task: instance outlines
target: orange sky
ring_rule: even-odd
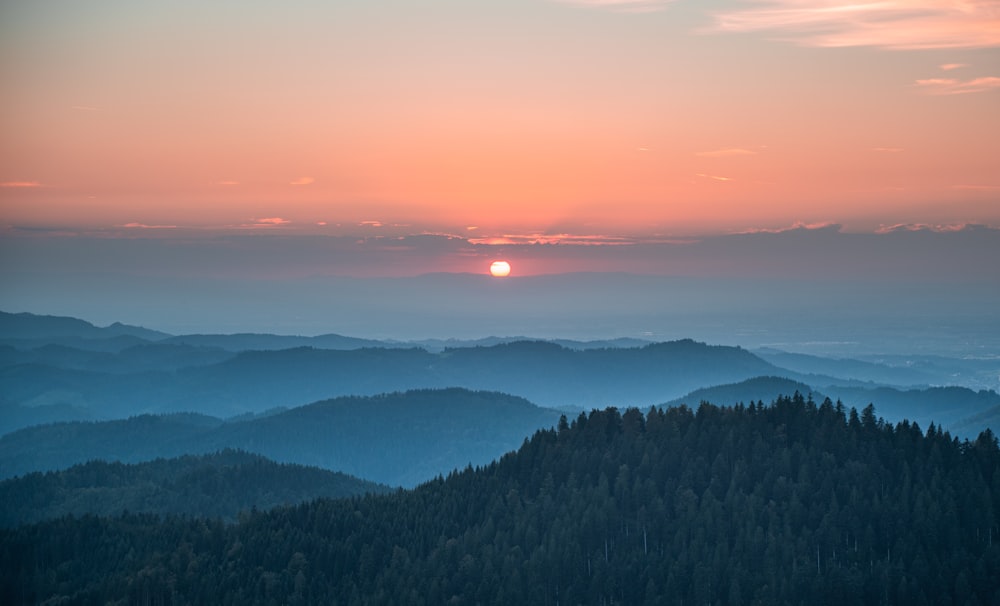
[[[270,4],[98,0],[87,4],[7,3],[0,7],[0,186],[0,223],[5,228],[99,229],[130,225],[225,228],[272,227],[341,233],[393,225],[428,232],[488,237],[512,233],[688,234],[835,222],[858,232],[901,223],[1000,225],[1000,1],[917,2],[565,0],[294,2]]]

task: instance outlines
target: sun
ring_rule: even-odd
[[[490,267],[490,272],[491,276],[501,278],[506,277],[510,274],[511,268],[510,264],[505,261],[494,261]]]

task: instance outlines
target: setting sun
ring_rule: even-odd
[[[494,277],[506,277],[510,274],[511,268],[510,264],[505,261],[494,261],[490,267],[490,274]]]

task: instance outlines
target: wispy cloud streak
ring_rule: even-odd
[[[806,230],[806,231],[823,230],[830,230],[840,232],[842,225],[832,222],[819,222],[809,223],[798,221],[789,226],[774,228],[751,228],[739,231],[734,233],[746,235],[747,234],[778,234],[788,232]]]
[[[961,184],[952,186],[953,189],[977,191],[1000,191],[1000,185],[976,184]]]
[[[553,0],[560,3],[610,10],[618,12],[636,12],[640,13],[661,11],[674,0]]]
[[[962,80],[947,78],[938,78],[917,80],[916,84],[927,94],[936,95],[953,95],[986,92],[993,90],[1000,89],[1000,77],[981,77],[969,80]]]
[[[41,183],[34,181],[8,181],[0,183],[0,187],[7,188],[34,188],[41,187]]]
[[[589,246],[614,246],[631,245],[637,243],[633,239],[621,236],[593,234],[572,234],[564,233],[554,234],[533,233],[529,234],[508,234],[479,238],[469,238],[468,242],[475,245],[524,245],[535,244]]]
[[[831,47],[870,46],[896,49],[981,48],[1000,46],[1000,0],[754,0],[755,8],[717,13],[712,32],[775,32],[779,38],[810,46]]]
[[[137,222],[131,222],[120,226],[122,227],[132,229],[175,229],[179,226],[175,225],[150,225]]]
[[[704,157],[728,157],[737,156],[756,155],[757,152],[740,148],[729,148],[727,149],[723,149],[699,152],[696,152],[695,156]]]
[[[881,225],[874,233],[881,235],[902,232],[916,232],[927,231],[941,233],[949,233],[960,232],[967,229],[974,229],[979,226],[964,223],[956,224],[941,225],[922,223],[900,223],[889,225]]]

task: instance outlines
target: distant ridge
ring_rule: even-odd
[[[194,410],[222,418],[279,407],[291,407],[341,395],[373,395],[384,392],[455,387],[509,393],[549,408],[565,406],[580,410],[615,405],[652,406],[706,385],[735,382],[756,376],[780,374],[781,370],[743,349],[684,340],[632,348],[571,349],[546,341],[517,341],[489,346],[447,348],[435,354],[419,348],[379,347],[340,350],[305,347],[234,352],[221,356],[218,349],[202,347],[185,352],[178,347],[198,347],[169,340],[109,356],[77,355],[65,350],[0,351],[8,365],[0,367],[0,389],[8,395],[11,405],[32,407],[69,404],[89,410],[93,418],[121,418],[137,414]]]
[[[277,350],[301,347],[311,347],[319,349],[349,350],[367,347],[383,347],[392,346],[389,342],[350,337],[336,334],[329,334],[310,337],[304,336],[278,335],[259,333],[237,333],[235,334],[197,334],[176,336],[165,339],[164,343],[218,348],[233,352],[252,350]]]
[[[89,339],[105,339],[126,336],[153,341],[169,338],[169,334],[141,327],[132,326],[116,322],[107,327],[102,328],[83,320],[71,317],[40,315],[25,312],[19,313],[0,312],[0,339],[44,339],[58,337],[73,337]]]
[[[875,356],[865,359],[842,359],[706,344],[689,339],[655,343],[631,339],[599,341],[542,340],[519,337],[490,337],[473,340],[382,341],[331,334],[314,337],[260,334],[168,336],[157,340],[140,339],[145,330],[116,323],[103,329],[78,319],[0,312],[7,333],[0,331],[0,434],[35,424],[58,421],[111,419],[192,410],[221,418],[255,414],[346,395],[370,396],[385,392],[456,387],[513,394],[545,407],[573,412],[609,406],[654,406],[686,397],[729,400],[718,391],[692,396],[693,391],[713,386],[737,384],[758,377],[776,377],[799,382],[798,386],[785,385],[780,393],[817,391],[860,409],[873,402],[890,417],[948,426],[962,421],[962,435],[976,435],[978,422],[996,423],[980,413],[1000,404],[996,391],[998,360],[990,358],[950,358],[920,354]],[[11,335],[70,334],[43,338],[15,338]],[[764,391],[763,400],[779,392]]]

